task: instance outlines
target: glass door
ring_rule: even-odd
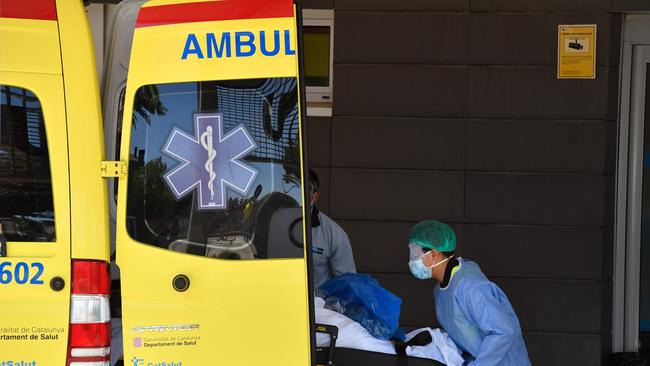
[[[628,198],[625,270],[626,274],[625,319],[625,351],[635,351],[639,349],[650,349],[650,185],[650,93],[646,90],[650,82],[650,45],[635,45],[632,50],[630,109]]]
[[[650,168],[650,93],[648,93],[647,88],[650,83],[650,63],[644,57],[641,67],[645,69],[644,88],[643,108],[644,112],[643,121],[643,156],[642,161],[643,167],[642,180],[641,219],[640,257],[639,268],[639,341],[640,348],[650,350]],[[642,52],[645,57],[647,50],[650,46],[644,46]]]

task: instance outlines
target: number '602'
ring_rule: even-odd
[[[43,284],[43,282],[40,278],[44,270],[44,265],[39,262],[34,262],[30,264],[23,262],[17,262],[12,269],[13,262],[0,262],[0,284],[10,284],[12,281],[20,285],[26,284],[29,280],[29,284]]]

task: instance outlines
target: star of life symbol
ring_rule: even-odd
[[[256,143],[243,125],[238,126],[225,135],[223,133],[223,115],[219,113],[198,113],[194,115],[195,135],[193,136],[176,127],[172,131],[163,149],[164,153],[181,162],[179,165],[163,174],[163,178],[176,199],[180,199],[197,188],[197,208],[201,210],[227,209],[226,186],[242,194],[246,194],[250,188],[258,172],[239,160],[258,147]]]

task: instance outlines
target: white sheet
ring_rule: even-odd
[[[424,346],[407,346],[406,351],[407,355],[425,358],[433,359],[443,363],[449,366],[462,366],[464,361],[458,348],[448,335],[439,329],[423,328],[411,332],[406,335],[406,339],[408,340],[423,331],[428,331],[432,338],[432,342]]]
[[[336,344],[337,347],[357,349],[392,354],[396,354],[394,346],[390,341],[377,339],[358,323],[342,314],[324,308],[325,302],[322,298],[315,297],[315,321],[319,324],[333,325],[338,327],[338,338]],[[317,347],[328,347],[330,343],[329,335],[320,333],[317,333]]]
[[[332,325],[338,327],[338,338],[336,343],[337,347],[363,350],[391,354],[396,354],[395,348],[392,342],[375,338],[364,328],[358,323],[342,314],[324,308],[325,302],[322,298],[315,297],[315,321],[319,324]],[[432,359],[444,363],[448,366],[462,366],[464,361],[458,349],[448,335],[438,329],[422,328],[409,333],[405,336],[407,341],[417,334],[423,331],[429,331],[432,337],[430,345],[407,347],[406,353],[411,356]],[[329,335],[318,332],[316,342],[318,347],[328,347],[330,343]]]

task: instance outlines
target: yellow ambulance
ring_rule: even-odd
[[[310,310],[307,256],[304,246],[304,152],[296,9],[291,0],[262,1],[258,0],[184,1],[153,0],[141,6],[135,22],[122,115],[120,159],[115,162],[118,181],[116,226],[117,264],[120,270],[124,360],[126,365],[307,365],[311,364]]]
[[[108,256],[109,252],[108,213],[106,199],[106,185],[101,172],[104,147],[96,68],[90,31],[82,1],[65,0],[1,0],[0,5],[0,322],[0,366],[47,365],[108,365],[110,333]]]
[[[304,133],[296,7],[291,0],[225,0],[219,1],[155,0],[138,7],[128,65],[128,79],[123,94],[104,96],[121,101],[118,122],[119,155],[105,161],[97,80],[90,32],[81,0],[1,0],[0,5],[0,85],[2,93],[2,115],[0,125],[0,366],[51,365],[99,366],[109,364],[110,340],[109,216],[106,178],[114,178],[117,186],[114,221],[121,289],[122,336],[126,366],[227,365],[312,365],[314,352],[309,252],[303,245],[306,241]]]

